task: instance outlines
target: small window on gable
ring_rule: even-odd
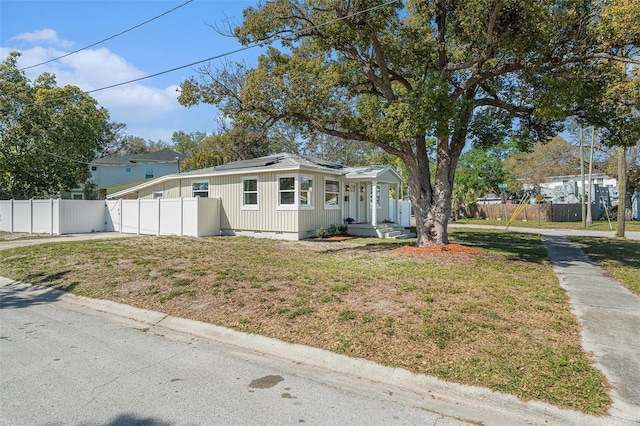
[[[278,192],[278,206],[289,205],[295,205],[295,177],[291,176],[281,177],[278,180],[279,185]]]
[[[97,166],[91,166],[91,171],[97,171]]]
[[[192,182],[192,197],[205,197],[203,198],[209,197],[209,182],[207,181],[202,181],[198,182]]]
[[[131,167],[126,167],[125,170],[126,173],[131,173]]]
[[[145,178],[152,178],[154,177],[153,172],[153,168],[146,168],[145,171]]]
[[[325,182],[325,208],[330,209],[340,209],[339,202],[339,195],[340,185],[339,181],[327,179]]]
[[[154,191],[152,194],[152,198],[155,199],[159,199],[163,198],[163,192],[161,191]]]
[[[243,201],[242,205],[243,209],[258,209],[258,179],[254,177],[249,178],[243,178],[242,182],[243,188]]]
[[[302,207],[313,207],[313,191],[312,193],[313,185],[313,181],[310,177],[306,177],[302,176],[299,181],[299,202]]]

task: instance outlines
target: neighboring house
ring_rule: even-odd
[[[551,202],[557,204],[572,204],[579,203],[580,197],[582,193],[582,179],[580,175],[570,175],[568,176],[562,176],[550,177],[543,183],[539,185],[540,191],[546,202]],[[592,182],[594,199],[594,203],[599,204],[601,203],[594,198],[601,198],[604,205],[608,207],[612,205],[617,205],[618,192],[617,185],[617,180],[609,177],[603,173],[594,173],[592,176]],[[524,189],[536,189],[531,185],[524,185]],[[585,186],[588,185],[588,175],[585,174]]]
[[[94,184],[97,191],[102,193],[103,198],[113,191],[110,187],[116,187],[116,190],[123,189],[122,185],[129,183],[139,183],[143,180],[155,178],[169,174],[179,172],[180,164],[185,160],[187,156],[166,148],[158,151],[144,154],[136,154],[123,156],[99,158],[89,164],[91,175],[88,181]],[[84,189],[80,188],[72,191],[63,198],[84,199]]]
[[[110,199],[146,199],[192,197],[207,197],[220,199],[220,227],[222,235],[245,235],[296,240],[315,236],[317,228],[347,223],[351,234],[389,237],[401,235],[403,229],[390,223],[392,218],[399,217],[393,206],[398,206],[398,187],[401,181],[399,173],[390,166],[349,167],[306,156],[283,153],[255,159],[235,162],[215,167],[176,174],[167,175],[109,195]],[[396,200],[390,200],[391,188],[395,188]]]

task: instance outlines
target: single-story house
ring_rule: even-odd
[[[222,235],[240,235],[297,240],[315,236],[318,228],[327,228],[331,225],[348,224],[350,234],[385,237],[396,237],[407,236],[403,228],[393,223],[392,218],[398,218],[399,194],[398,188],[402,178],[392,166],[350,167],[302,155],[282,153],[259,158],[228,163],[220,166],[187,172],[166,175],[109,195],[108,199],[145,199],[193,197],[219,198],[220,204],[219,225]]]

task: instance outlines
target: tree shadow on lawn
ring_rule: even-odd
[[[640,270],[640,241],[634,241],[622,239],[595,237],[571,237],[570,240],[578,244],[581,249],[585,252],[590,259],[597,263],[598,262],[612,261],[624,267],[632,268]]]
[[[549,261],[549,256],[539,236],[528,234],[522,234],[506,232],[497,233],[479,232],[473,230],[465,231],[457,231],[450,233],[451,240],[457,243],[479,248],[487,252],[505,255],[507,260],[516,261],[521,261],[538,264]]]

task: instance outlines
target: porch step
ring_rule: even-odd
[[[379,236],[383,238],[394,239],[408,239],[413,238],[413,234],[408,232],[407,232],[405,228],[396,224],[391,224],[387,225],[383,225],[377,228],[377,232]]]

